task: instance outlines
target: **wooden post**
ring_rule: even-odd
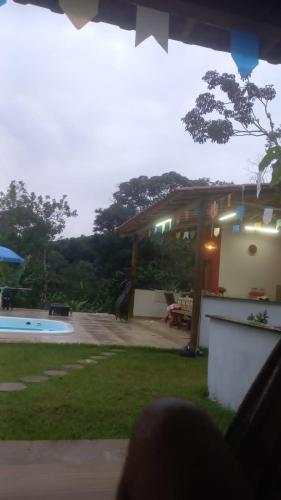
[[[131,263],[131,274],[130,278],[132,286],[131,289],[129,299],[128,314],[128,318],[132,318],[133,316],[134,304],[134,297],[135,289],[137,281],[137,268],[138,260],[139,248],[139,244],[138,235],[134,235],[133,238],[132,256]]]
[[[195,352],[198,347],[199,331],[200,314],[201,306],[202,286],[203,264],[202,248],[203,246],[205,235],[205,214],[206,204],[202,201],[199,206],[199,210],[197,230],[196,249],[195,261],[194,280],[194,284],[193,288],[194,292],[193,299],[192,322],[191,327],[191,337],[190,346],[191,350]]]

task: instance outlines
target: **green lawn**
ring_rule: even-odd
[[[177,352],[170,350],[126,347],[124,352],[101,361],[96,365],[88,365],[82,370],[73,371],[64,377],[51,379],[46,382],[38,384],[30,384],[25,391],[10,393],[0,393],[0,439],[22,440],[29,439],[77,439],[122,438],[129,436],[134,422],[144,405],[154,398],[165,396],[173,396],[192,400],[207,410],[223,431],[227,428],[232,418],[232,413],[207,400],[207,357],[192,359],[180,357]],[[112,348],[81,345],[36,344],[0,344],[0,382],[17,382],[22,375],[38,375],[47,369],[61,368],[63,364],[75,362],[92,354],[99,354]]]

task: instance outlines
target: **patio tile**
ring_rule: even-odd
[[[48,378],[47,376],[43,376],[39,375],[41,376],[25,376],[21,378],[21,381],[27,383],[38,383],[43,382],[48,380]]]
[[[0,383],[0,392],[5,392],[20,391],[26,389],[26,385],[25,385],[22,383]]]
[[[63,370],[48,370],[44,372],[46,375],[53,376],[63,376],[67,374],[67,372]]]

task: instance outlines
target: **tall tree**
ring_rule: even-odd
[[[42,301],[45,302],[47,297],[48,275],[48,270],[47,253],[49,245],[64,229],[67,219],[77,215],[76,211],[71,210],[68,203],[66,195],[63,195],[61,199],[57,200],[48,196],[38,196],[33,192],[29,193],[23,181],[12,181],[8,187],[7,192],[0,192],[0,240],[2,245],[10,246],[24,256],[31,256],[22,279],[29,285],[35,286],[37,294],[40,293]],[[38,287],[39,282],[41,287],[39,292]]]
[[[272,168],[272,185],[277,186],[281,189],[281,126],[276,126],[274,122],[269,108],[271,103],[277,95],[273,85],[267,85],[263,87],[259,87],[249,80],[240,84],[236,79],[235,75],[226,73],[220,74],[216,71],[208,71],[202,79],[207,85],[208,90],[222,92],[223,100],[217,98],[217,93],[208,92],[201,94],[197,97],[195,107],[185,115],[182,120],[185,125],[185,129],[192,137],[194,141],[202,144],[209,140],[219,144],[224,144],[234,137],[243,137],[247,136],[264,138],[266,153],[258,167],[261,172],[268,168]]]
[[[191,180],[184,176],[175,172],[171,171],[158,176],[146,177],[148,176],[140,176],[137,178],[133,178],[126,182],[120,184],[117,191],[113,195],[113,202],[108,208],[95,210],[96,216],[94,222],[94,232],[101,232],[112,231],[118,226],[140,211],[163,198],[169,193],[174,190],[181,187],[190,187],[194,185],[205,185],[209,184],[209,179],[203,178],[195,180]]]

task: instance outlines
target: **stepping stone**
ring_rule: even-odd
[[[93,364],[91,363],[95,364],[98,362],[92,359],[85,359],[83,360],[78,360],[78,363],[89,364]]]
[[[80,364],[65,364],[64,366],[63,364],[63,368],[65,368],[66,370],[70,369],[68,370],[75,369],[73,370],[79,369],[83,369],[84,367]]]
[[[0,383],[0,392],[5,392],[20,391],[26,389],[26,385],[25,385],[22,383]]]
[[[53,376],[63,376],[67,374],[67,372],[62,370],[48,370],[44,372],[46,375]]]
[[[43,382],[48,380],[48,377],[46,376],[26,376],[21,378],[21,381],[27,383],[38,383]]]
[[[94,360],[106,359],[106,356],[100,356],[96,355],[98,356],[90,356],[91,359]]]
[[[105,356],[112,356],[116,355],[116,352],[103,352],[102,354]]]

